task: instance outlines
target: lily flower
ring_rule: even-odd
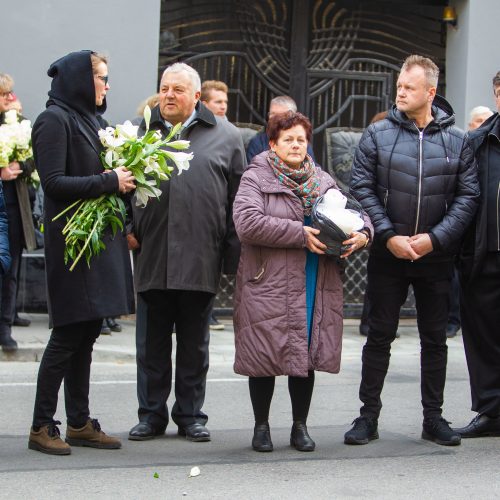
[[[118,134],[118,137],[122,136],[126,139],[136,139],[137,137],[138,130],[139,126],[136,126],[132,124],[129,120],[128,120],[121,124],[116,125],[116,130]]]
[[[178,171],[178,175],[181,175],[182,172],[189,169],[189,162],[193,157],[193,153],[174,152],[168,151],[164,151],[165,155],[172,160],[176,164]]]

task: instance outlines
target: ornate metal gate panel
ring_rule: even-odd
[[[165,66],[176,61],[188,62],[199,71],[202,79],[215,79],[225,81],[229,88],[229,121],[264,125],[270,100],[277,95],[289,94],[297,101],[299,109],[310,117],[314,127],[313,144],[316,158],[326,168],[331,161],[331,151],[325,138],[327,130],[333,127],[364,129],[375,114],[388,108],[393,103],[395,84],[400,64],[408,54],[417,53],[432,57],[442,69],[441,94],[444,88],[445,33],[440,20],[444,0],[255,0],[251,2],[240,0],[162,0],[159,63],[159,79]],[[360,254],[350,263],[346,273],[345,296],[351,312],[358,312],[364,290],[366,255]],[[225,276],[217,301],[217,307],[231,309],[233,283]]]

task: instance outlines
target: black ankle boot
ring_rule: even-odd
[[[269,423],[265,422],[266,423],[256,424],[254,428],[254,435],[252,441],[252,447],[255,451],[262,452],[269,452],[273,451],[273,444],[271,440],[270,430]]]
[[[290,439],[290,445],[295,448],[299,451],[306,451],[304,452],[314,451],[315,447],[315,442],[311,438],[308,433],[307,427],[305,422],[299,421],[295,421],[292,427]]]

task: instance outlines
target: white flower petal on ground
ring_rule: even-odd
[[[193,467],[192,467],[190,472],[188,476],[189,477],[195,477],[200,475],[201,473],[200,468],[197,466]]]

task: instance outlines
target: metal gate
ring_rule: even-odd
[[[296,100],[299,110],[309,116],[313,124],[313,146],[316,158],[325,169],[331,162],[332,149],[328,147],[327,134],[333,130],[364,129],[376,113],[386,110],[393,101],[395,84],[400,64],[410,53],[418,53],[432,58],[442,70],[439,93],[444,93],[445,30],[440,20],[445,0],[255,0],[251,2],[235,0],[162,0],[158,79],[166,66],[177,61],[187,62],[197,69],[202,79],[223,80],[229,86],[229,102],[228,117],[231,122],[264,125],[270,100],[277,95],[290,95]],[[366,254],[361,253],[350,262],[346,272],[345,289],[346,315],[358,315],[363,300]],[[217,308],[231,309],[233,284],[230,277],[224,277],[216,303]]]

